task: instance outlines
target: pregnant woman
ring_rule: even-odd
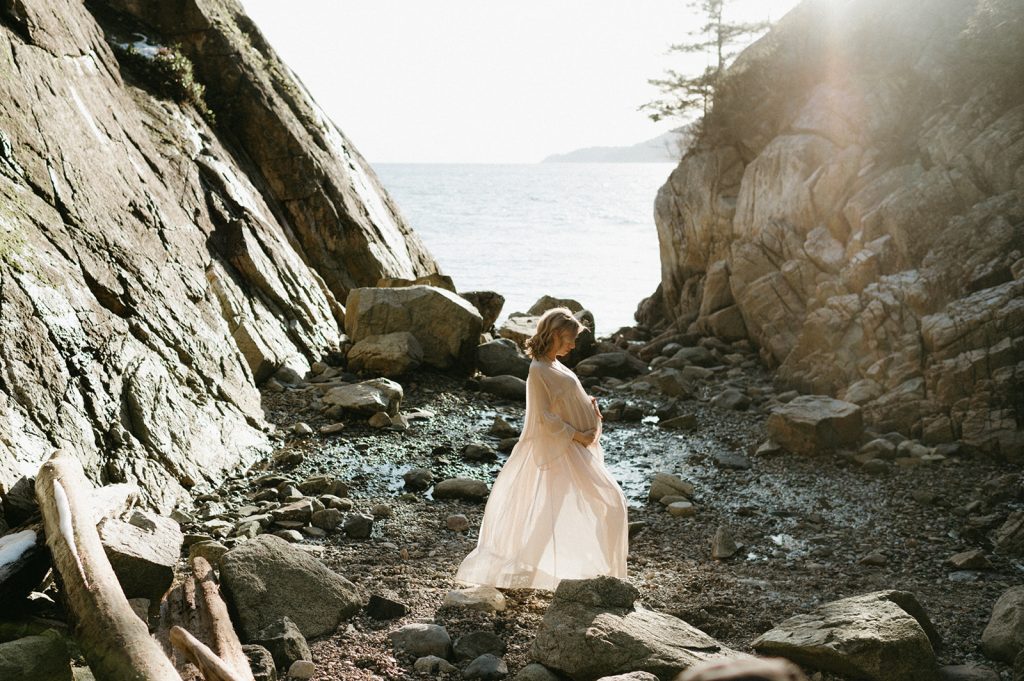
[[[556,307],[542,314],[536,332],[525,345],[532,360],[528,376],[524,425],[521,436],[494,482],[485,508],[477,545],[462,562],[455,576],[456,581],[500,587],[555,589],[561,578],[582,578],[608,574],[625,579],[628,544],[627,502],[621,490],[604,465],[604,452],[599,442],[602,420],[596,399],[587,395],[576,375],[556,359],[574,348],[576,336],[584,328],[567,307]]]

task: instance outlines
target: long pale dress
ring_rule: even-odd
[[[492,485],[480,529],[477,547],[464,558],[454,577],[457,581],[501,587],[554,589],[561,578],[582,578],[603,575],[627,577],[628,526],[626,497],[604,464],[604,452],[599,442],[601,420],[575,373],[560,363],[534,359],[529,368],[524,425],[521,436]],[[597,429],[597,437],[589,447],[571,440],[576,430]]]

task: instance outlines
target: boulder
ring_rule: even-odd
[[[498,679],[503,679],[508,673],[507,665],[501,658],[489,653],[485,653],[472,660],[465,668],[462,673],[462,678],[467,679],[480,679],[483,681],[494,681]]]
[[[707,367],[714,366],[717,362],[713,354],[707,348],[700,346],[679,348],[674,355],[665,362],[664,366],[670,368],[682,369],[688,366],[692,366]]]
[[[505,301],[504,297],[498,293],[491,291],[473,291],[469,292],[464,292],[459,294],[477,309],[482,318],[482,330],[485,332],[491,329],[494,325],[501,311]]]
[[[987,657],[1012,664],[1016,658],[1024,649],[1024,586],[1014,586],[1003,593],[996,602],[993,608],[991,617],[982,634],[981,647]]]
[[[459,477],[444,480],[435,484],[432,494],[435,499],[461,499],[471,501],[482,501],[489,493],[489,488],[485,482],[473,478]]]
[[[353,288],[346,299],[345,332],[355,344],[367,337],[405,331],[415,336],[422,349],[424,363],[441,369],[456,368],[470,372],[475,364],[475,353],[482,327],[481,315],[471,303],[450,291],[432,286],[415,285],[397,288]]]
[[[145,511],[135,510],[128,522],[112,518],[105,519],[97,528],[105,552],[127,598],[142,598],[159,599],[171,585],[184,540],[184,536],[177,521]]]
[[[1005,521],[993,534],[993,542],[996,553],[1008,556],[1019,557],[1024,557],[1024,511],[1013,511]]]
[[[327,391],[321,399],[322,403],[327,406],[336,406],[348,411],[371,416],[378,412],[385,412],[392,416],[398,415],[404,393],[401,385],[386,378],[376,378],[356,383],[334,387]]]
[[[269,624],[257,633],[252,642],[262,646],[270,653],[277,668],[288,668],[295,660],[305,660],[312,661],[311,651],[306,640],[295,624],[286,615]]]
[[[40,634],[19,638],[12,641],[0,643],[0,679],[42,681],[72,681],[73,677],[69,653],[63,637],[55,630],[50,629]]]
[[[422,285],[435,287],[456,293],[456,289],[452,279],[450,276],[435,272],[420,276],[412,279],[399,277],[383,277],[378,279],[376,286],[380,288],[395,288]]]
[[[221,588],[236,617],[242,640],[254,640],[264,628],[286,616],[292,620],[304,637],[310,638],[333,632],[340,622],[361,609],[361,598],[354,584],[326,567],[319,559],[273,535],[261,535],[235,547],[222,556],[219,565]]]
[[[489,376],[511,375],[526,380],[530,365],[530,359],[524,355],[514,341],[507,338],[499,338],[479,345],[477,351],[477,366],[484,375]]]
[[[348,369],[354,372],[366,372],[387,377],[393,377],[405,374],[419,366],[424,358],[423,350],[415,335],[407,331],[402,331],[378,335],[366,336],[352,346],[347,355]]]
[[[826,603],[807,613],[790,617],[752,642],[752,646],[759,654],[785,657],[799,664],[845,676],[881,681],[932,681],[937,675],[938,669],[934,649],[939,643],[938,636],[923,609],[911,593],[896,591],[879,591]]]
[[[835,449],[841,446],[857,443],[863,431],[862,409],[854,404],[819,395],[802,395],[774,409],[766,424],[769,437],[790,452],[801,454],[814,454]]]
[[[566,307],[575,314],[584,310],[583,305],[574,299],[560,298],[544,294],[527,310],[527,315],[540,316],[545,312],[556,307]]]
[[[480,389],[485,392],[501,397],[512,400],[525,401],[526,397],[526,384],[525,380],[511,375],[502,375],[498,376],[487,376],[479,380]]]
[[[418,658],[432,655],[444,659],[449,659],[451,646],[451,638],[444,626],[430,623],[409,623],[389,633],[389,637],[396,654],[403,654]]]
[[[734,654],[739,655],[681,619],[633,605],[640,593],[633,585],[609,575],[586,579],[561,579],[530,649],[532,659],[551,669],[560,671],[575,681],[593,681],[605,676],[636,671],[645,671],[666,679],[700,661]]]
[[[647,364],[638,358],[624,351],[598,353],[578,362],[575,367],[576,373],[581,377],[613,377],[623,379],[634,377],[648,372]]]

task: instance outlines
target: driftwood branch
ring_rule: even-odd
[[[94,509],[84,496],[90,489],[80,463],[71,455],[58,450],[41,468],[36,480],[35,489],[43,517],[47,544],[50,549],[54,566],[61,578],[65,599],[75,622],[75,636],[94,674],[106,681],[182,681],[172,663],[149,634],[147,627],[133,611],[126,599],[102,547],[95,525]]]
[[[204,625],[203,632],[209,636],[206,640],[211,641],[212,648],[228,668],[234,670],[235,678],[246,681],[255,681],[250,665],[230,619],[227,607],[221,596],[212,568],[207,560],[197,555],[191,560],[196,586],[196,603],[200,613],[200,619]]]
[[[251,681],[253,677],[250,670],[247,676],[243,676],[222,660],[207,646],[182,627],[175,625],[170,630],[170,643],[182,652],[188,660],[196,666],[206,681]],[[245,669],[249,670],[247,662]]]

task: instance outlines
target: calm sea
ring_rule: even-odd
[[[622,326],[634,324],[633,314],[640,300],[653,292],[660,281],[660,263],[653,209],[655,195],[675,165],[669,163],[553,163],[539,164],[373,164],[379,178],[440,265],[442,272],[452,277],[459,291],[494,290],[507,298],[498,325],[513,311],[526,311],[541,295],[574,298],[594,313],[597,335],[608,335]]]

